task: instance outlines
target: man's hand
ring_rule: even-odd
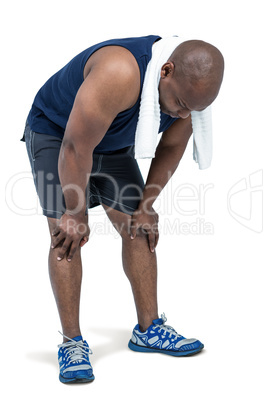
[[[71,261],[78,247],[82,247],[88,240],[90,231],[88,224],[88,215],[70,215],[65,213],[61,218],[58,227],[52,231],[53,240],[51,246],[54,250],[59,244],[59,243],[63,241],[63,244],[59,248],[57,259],[60,260],[64,257],[65,253],[67,261]]]
[[[159,239],[158,222],[158,215],[152,207],[150,209],[145,211],[143,208],[139,209],[139,208],[133,213],[131,221],[130,235],[132,240],[135,239],[137,230],[142,230],[142,232],[147,234],[148,238],[148,245],[151,252],[154,252],[154,250],[157,245]]]

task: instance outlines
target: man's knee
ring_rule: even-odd
[[[131,232],[132,234],[131,227],[131,219],[127,218],[125,220],[118,222],[114,222],[114,226],[117,231],[120,235],[123,241],[131,241]],[[135,233],[137,235],[135,236],[137,239],[141,239],[146,238],[147,234],[146,231],[141,228],[138,228]]]
[[[108,216],[114,227],[120,235],[123,240],[131,240],[131,215],[110,208],[104,205],[103,206]],[[145,231],[141,229],[137,229],[136,233],[136,237],[139,238],[146,238],[146,234],[147,235]]]
[[[51,218],[47,217],[48,224],[50,233],[51,237],[52,235],[53,230],[57,227],[57,226],[59,222],[59,219],[53,218]]]
[[[123,240],[124,239],[128,239],[129,236],[130,238],[130,233],[131,219],[130,219],[126,216],[125,220],[124,218],[123,220],[121,216],[121,218],[120,220],[116,220],[112,221],[112,223],[117,232],[119,233]]]

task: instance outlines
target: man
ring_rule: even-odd
[[[156,279],[157,269],[155,248],[158,241],[157,214],[153,209],[153,203],[178,166],[192,132],[191,111],[201,111],[213,102],[219,91],[223,75],[224,64],[222,55],[216,47],[201,41],[187,41],[178,46],[161,69],[158,91],[161,110],[161,122],[159,131],[163,133],[150,167],[145,186],[133,153],[135,136],[140,104],[140,98],[146,69],[152,55],[152,47],[162,38],[152,35],[145,37],[110,40],[93,46],[78,55],[47,81],[37,94],[28,117],[24,135],[36,187],[43,213],[47,217],[51,238],[51,248],[49,254],[49,273],[62,325],[63,343],[59,348],[60,382],[89,382],[95,379],[89,359],[90,349],[81,334],[79,324],[79,309],[82,268],[80,249],[89,240],[88,209],[101,204],[105,210],[110,220],[122,237],[122,255],[124,270],[131,284],[137,312],[138,321],[129,344],[131,350],[143,352],[157,352],[180,356],[201,352],[203,344],[195,339],[186,339],[165,323],[165,316],[158,317]]]

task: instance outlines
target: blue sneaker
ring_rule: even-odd
[[[58,345],[59,349],[58,354],[58,358],[60,370],[59,379],[62,383],[75,383],[90,382],[94,380],[93,370],[89,360],[89,354],[92,354],[92,352],[85,340],[83,342],[82,336],[78,336],[72,339],[62,334],[66,338],[70,340],[65,343]]]
[[[167,354],[175,356],[184,356],[196,354],[202,350],[204,346],[201,342],[196,339],[187,339],[177,333],[172,327],[165,325],[166,320],[165,314],[161,314],[161,318],[154,320],[152,325],[148,327],[145,332],[141,332],[138,323],[135,327],[132,334],[132,337],[129,342],[128,347],[132,350],[138,352],[155,352]]]

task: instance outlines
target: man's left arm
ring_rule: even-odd
[[[186,148],[188,141],[192,133],[191,114],[187,119],[179,119],[174,122],[170,128],[163,133],[156,150],[155,156],[152,160],[145,187],[143,193],[143,197],[138,208],[134,213],[132,217],[131,232],[131,238],[134,239],[136,235],[136,230],[141,228],[147,232],[148,236],[149,248],[153,252],[157,244],[159,235],[158,232],[158,216],[152,207],[153,204],[177,168]]]

